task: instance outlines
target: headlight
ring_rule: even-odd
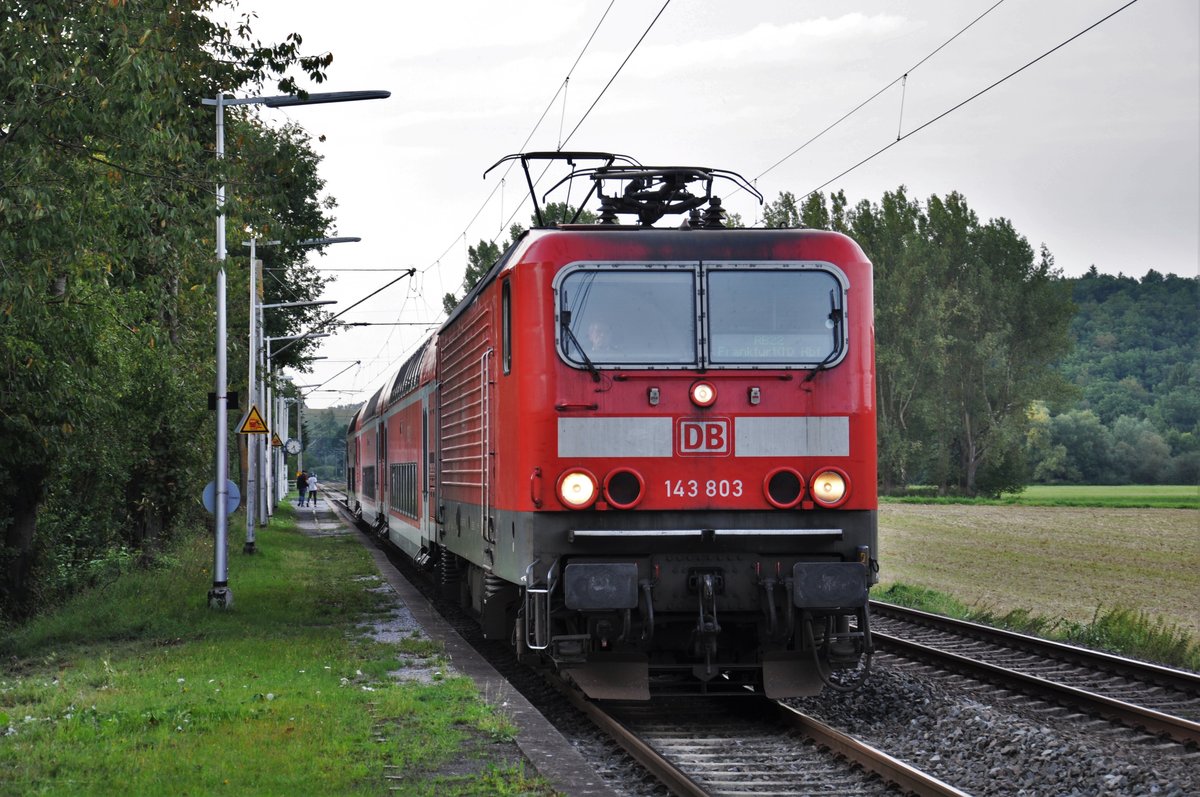
[[[573,509],[583,509],[592,505],[596,500],[598,493],[598,483],[594,476],[586,470],[578,469],[564,472],[558,481],[558,494],[564,505]]]
[[[642,500],[645,485],[644,479],[636,470],[622,468],[613,471],[605,478],[604,493],[609,504],[618,509],[628,509],[634,507]]]
[[[710,383],[705,381],[701,381],[693,384],[690,389],[690,397],[693,403],[699,407],[707,407],[712,405],[716,399],[716,394],[715,387]]]
[[[814,501],[823,507],[832,508],[842,503],[848,496],[849,489],[848,480],[844,473],[834,470],[822,470],[811,481],[811,493]]]
[[[781,467],[773,470],[765,476],[763,486],[764,494],[771,505],[781,509],[788,509],[799,503],[803,495],[804,487],[803,477],[795,470],[785,467]]]

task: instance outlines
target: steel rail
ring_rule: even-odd
[[[930,613],[894,604],[874,600],[870,602],[870,612],[934,628],[1033,653],[1048,658],[1055,658],[1099,669],[1105,669],[1124,676],[1160,685],[1182,692],[1200,696],[1200,674],[1142,661],[998,628]]]
[[[774,710],[781,721],[793,727],[819,745],[877,775],[908,793],[920,797],[970,797],[970,795],[876,748],[839,731],[794,708],[783,703],[774,703]]]
[[[1042,678],[892,636],[873,630],[872,637],[879,647],[935,663],[939,666],[951,665],[955,669],[985,680],[1020,686],[1023,690],[1059,703],[1064,703],[1187,745],[1200,746],[1200,724],[1189,720]]]
[[[547,677],[547,681],[563,695],[567,700],[613,740],[675,795],[683,797],[708,797],[709,793],[678,768],[641,739],[632,731],[588,699],[579,691],[570,687],[554,677]]]
[[[829,753],[876,775],[886,782],[915,797],[969,797],[969,795],[918,769],[782,703],[761,698],[768,707],[763,716],[772,716],[779,723],[795,730]],[[675,795],[686,797],[709,797],[710,792],[620,721],[581,693],[551,674],[546,674],[546,681],[650,773]],[[344,498],[329,503],[339,511],[345,512]],[[750,700],[761,699],[749,695]],[[326,492],[339,492],[325,488]]]
[[[866,743],[840,732],[816,719],[782,703],[762,699],[769,706],[764,714],[797,731],[822,749],[857,766],[914,797],[971,797],[968,794]],[[707,797],[708,791],[642,739],[632,730],[574,689],[553,677],[547,677],[548,681],[576,707],[676,795],[691,797]]]

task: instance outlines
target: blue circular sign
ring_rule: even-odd
[[[226,485],[227,489],[226,498],[226,515],[232,514],[237,509],[241,502],[241,497],[238,485],[231,480],[227,480]],[[208,483],[203,491],[202,502],[208,513],[215,514],[216,490],[216,484],[214,479]]]

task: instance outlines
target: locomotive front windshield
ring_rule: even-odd
[[[834,275],[826,271],[724,268],[707,273],[708,340],[707,361],[713,365],[764,365],[827,364],[840,353],[842,305],[842,288]]]
[[[569,360],[578,363],[621,365],[681,366],[697,364],[696,307],[696,273],[690,269],[659,270],[623,269],[581,270],[570,274],[560,288],[560,327],[563,332],[562,348]]]
[[[572,267],[557,281],[559,350],[568,362],[581,367],[811,367],[831,365],[844,353],[844,280],[830,268],[807,265],[751,264],[589,264]]]

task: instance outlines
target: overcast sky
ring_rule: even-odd
[[[505,236],[510,220],[529,225],[530,210],[520,169],[510,171],[499,191],[501,169],[482,179],[484,170],[509,153],[560,148],[625,153],[648,165],[701,165],[739,171],[771,201],[782,192],[844,191],[852,204],[904,185],[917,199],[959,191],[982,220],[1006,216],[1035,249],[1045,243],[1066,275],[1079,275],[1093,264],[1103,272],[1142,275],[1149,269],[1195,276],[1200,255],[1200,4],[1193,0],[1140,0],[1029,68],[840,178],[842,172],[1123,7],[1124,0],[912,0],[880,1],[672,0],[661,14],[662,0],[499,0],[389,3],[361,0],[242,0],[257,37],[269,42],[298,31],[306,54],[333,52],[328,81],[310,91],[390,90],[391,99],[267,112],[267,117],[300,122],[316,139],[328,192],[337,199],[338,232],[364,241],[331,247],[313,262],[333,279],[325,295],[347,308],[411,267],[419,270],[343,316],[347,321],[438,323],[442,294],[460,289],[468,243]],[[306,398],[310,407],[361,402],[380,386],[426,334],[425,326],[356,327],[325,340],[311,375],[296,375],[297,384],[326,384]],[[790,158],[789,154],[905,72],[909,77]],[[748,225],[761,216],[748,194],[717,190]],[[982,19],[926,61],[927,57],[986,11]],[[602,98],[596,99],[630,52],[634,52]]]

